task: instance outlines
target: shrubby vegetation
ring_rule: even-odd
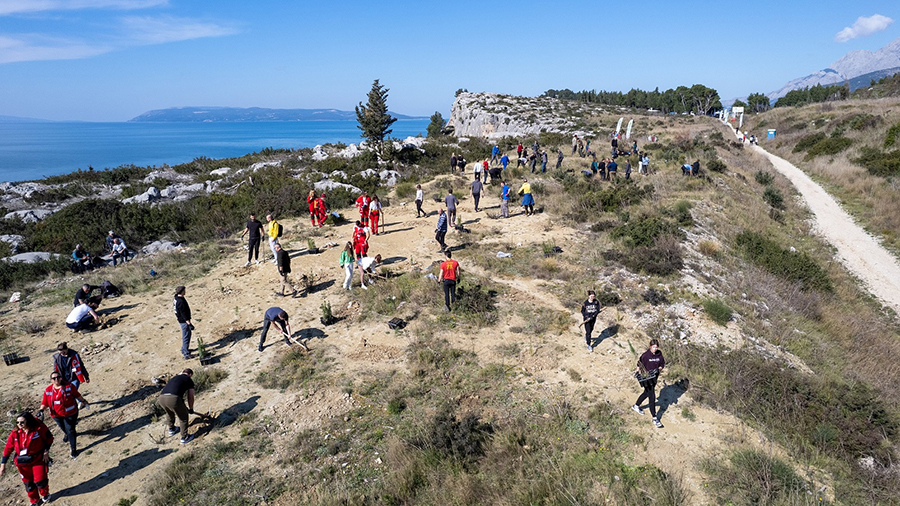
[[[826,271],[819,266],[810,256],[802,252],[794,252],[783,248],[775,242],[755,232],[749,231],[743,231],[736,236],[735,243],[755,264],[775,275],[790,281],[799,283],[806,289],[811,289],[829,292],[834,289]]]
[[[706,115],[722,107],[717,91],[700,84],[696,84],[691,87],[681,86],[661,92],[657,88],[652,91],[633,89],[625,93],[604,91],[586,90],[578,92],[574,92],[568,89],[560,90],[547,90],[541,96],[581,102],[659,110],[665,113],[674,112],[693,112],[699,115]]]
[[[849,97],[849,91],[848,87],[841,85],[825,86],[818,85],[798,90],[793,90],[788,92],[785,96],[778,99],[773,107],[800,106],[808,104],[829,101],[844,100]]]

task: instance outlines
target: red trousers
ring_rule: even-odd
[[[354,251],[356,254],[357,258],[361,258],[367,254],[368,248],[368,243],[364,241],[354,244]]]
[[[22,479],[31,504],[37,504],[41,497],[49,496],[48,466],[43,462],[33,465],[16,465]]]
[[[369,213],[370,227],[373,234],[378,235],[378,225],[380,213],[377,211]]]
[[[368,211],[362,210],[360,210],[360,220],[363,225],[367,225],[368,223]]]

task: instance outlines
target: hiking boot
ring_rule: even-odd
[[[194,434],[188,434],[188,435],[184,437],[180,440],[180,444],[185,444],[189,443],[194,440],[195,436]]]
[[[643,415],[643,410],[636,404],[631,407],[632,411],[633,409],[637,414],[642,415]]]
[[[651,419],[653,423],[656,427],[657,428],[663,428],[663,426],[659,420],[655,417]]]
[[[173,436],[179,433],[180,431],[180,427],[177,427],[173,428],[169,428],[167,432],[168,436]]]
[[[258,347],[258,352],[262,352],[263,351],[263,347],[264,346],[260,345]]]
[[[46,495],[48,496],[43,496],[38,504],[42,504],[41,505],[45,504],[49,504],[52,500],[52,498],[50,494]]]

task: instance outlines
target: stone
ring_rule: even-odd
[[[49,260],[52,258],[58,258],[62,255],[46,252],[29,252],[25,253],[22,253],[1,259],[12,263],[36,263]]]
[[[314,183],[313,187],[317,193],[324,192],[330,192],[336,188],[343,188],[353,193],[361,194],[362,190],[352,185],[336,182],[326,178]]]
[[[221,168],[210,171],[210,175],[219,176],[226,176],[232,169],[228,167],[225,167]]]
[[[6,234],[4,235],[0,235],[0,242],[4,242],[9,244],[11,254],[17,254],[20,244],[24,241],[24,237],[20,235],[10,234]]]
[[[180,244],[169,241],[159,240],[151,243],[143,247],[141,250],[143,254],[150,255],[165,251],[169,251],[175,249],[181,248]]]
[[[34,209],[32,210],[23,210],[10,212],[4,216],[4,219],[20,218],[24,223],[31,223],[41,221],[48,216],[53,213],[53,211],[41,209]]]
[[[281,165],[283,163],[280,161],[272,161],[268,162],[259,162],[252,164],[249,168],[250,172],[254,172],[262,168],[275,166],[276,167]]]

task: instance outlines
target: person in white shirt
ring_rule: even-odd
[[[365,282],[365,273],[375,274],[375,267],[383,260],[380,254],[373,257],[365,256],[356,261],[359,268],[360,273],[361,285],[363,289],[367,289]]]
[[[65,320],[66,326],[70,329],[76,332],[100,323],[100,319],[95,310],[98,306],[93,303],[85,303],[73,308]]]
[[[416,198],[415,200],[417,212],[417,218],[423,216],[428,217],[427,213],[422,210],[422,205],[424,198],[424,193],[422,189],[420,184],[416,184]]]
[[[128,250],[123,240],[119,238],[114,239],[112,252],[111,254],[113,262],[113,266],[117,265],[117,259],[122,257],[124,262],[128,262]]]

